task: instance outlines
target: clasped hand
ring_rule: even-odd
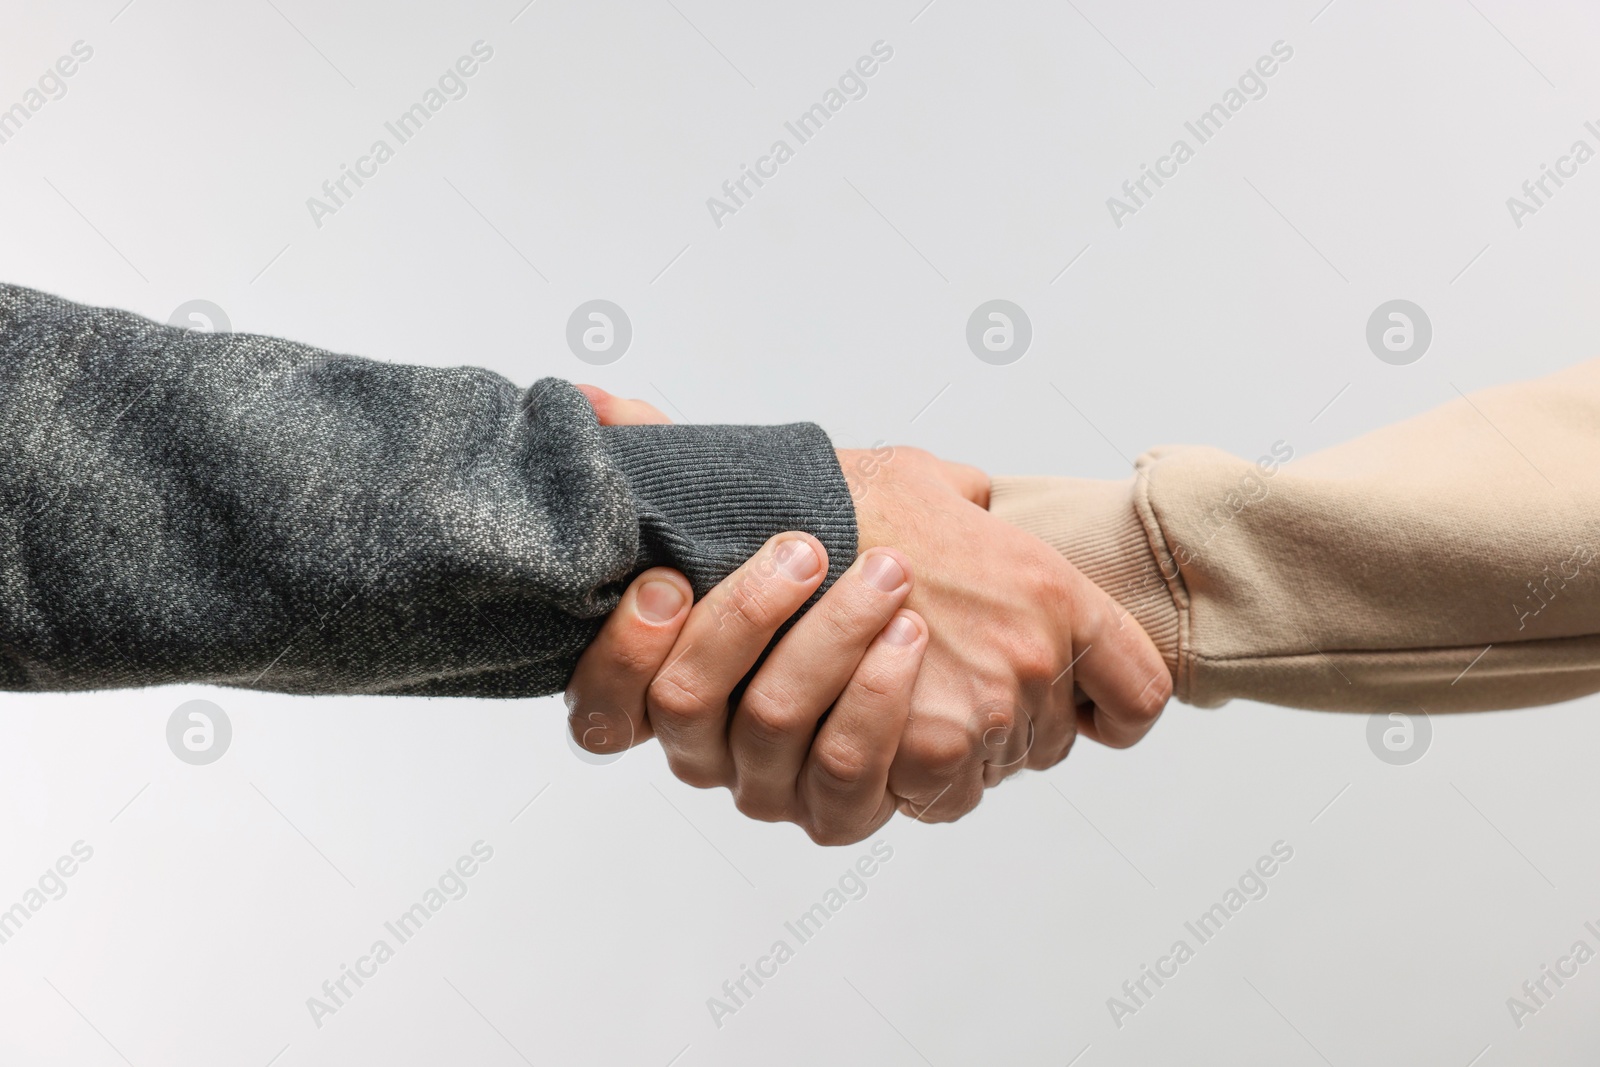
[[[591,752],[612,753],[657,737],[674,775],[694,787],[728,787],[739,810],[754,819],[795,822],[820,844],[849,844],[870,836],[899,810],[923,821],[951,821],[974,809],[987,789],[1022,768],[1045,769],[1064,759],[1079,734],[1116,748],[1134,744],[1150,729],[1171,695],[1170,676],[1149,636],[1107,595],[1045,544],[987,513],[988,477],[917,450],[898,448],[888,457],[845,451],[839,457],[857,507],[858,555],[853,564],[762,659],[776,632],[812,595],[827,575],[826,550],[802,531],[779,534],[697,604],[683,575],[662,567],[638,575],[579,662],[566,692],[570,726],[577,743]],[[604,425],[668,421],[651,406],[584,387]]]

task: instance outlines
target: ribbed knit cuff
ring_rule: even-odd
[[[1135,504],[1135,481],[1117,482],[1049,477],[1000,477],[992,480],[990,510],[996,516],[1036,536],[1053,547],[1097,585],[1118,601],[1151,637],[1178,686],[1181,613],[1171,584],[1165,577],[1152,542],[1152,537]],[[1168,555],[1167,574],[1177,569]]]
[[[813,534],[827,547],[829,574],[817,597],[854,561],[858,544],[854,507],[831,440],[816,424],[798,423],[778,426],[697,425],[650,425],[602,427],[603,441],[627,479],[640,514],[640,570],[655,565],[672,566],[686,574],[701,597],[755,553],[774,534],[795,529]]]

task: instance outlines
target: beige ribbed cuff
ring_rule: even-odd
[[[1134,481],[1118,482],[1051,477],[998,477],[992,480],[990,511],[1001,519],[1043,540],[1121,604],[1152,639],[1172,675],[1176,697],[1185,700],[1186,680],[1179,668],[1182,616],[1177,598],[1183,592],[1164,576],[1154,545],[1159,543],[1159,532],[1148,529],[1137,508]],[[1166,553],[1168,573],[1176,571],[1176,565]]]

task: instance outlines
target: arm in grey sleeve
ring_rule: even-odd
[[[405,366],[346,356],[263,335],[192,333],[121,311],[88,307],[16,286],[0,285],[0,689],[65,690],[199,682],[290,692],[517,697],[556,692],[633,575],[658,563],[679,568],[702,595],[777,532],[795,528],[816,534],[830,552],[829,584],[855,557],[854,508],[828,437],[815,425],[599,427],[585,397],[565,381],[546,378],[524,391],[485,369]]]

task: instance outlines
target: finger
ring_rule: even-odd
[[[654,677],[645,700],[651,723],[662,743],[673,773],[685,782],[704,788],[733,782],[733,766],[728,750],[728,697],[757,660],[779,627],[802,606],[827,575],[827,553],[819,540],[807,533],[792,532],[773,536],[760,551],[708,594],[690,613],[666,666]]]
[[[565,692],[572,738],[585,750],[599,754],[619,752],[649,739],[652,730],[644,709],[648,684],[667,660],[688,615],[693,593],[686,577],[668,568],[653,568],[640,574],[631,584],[580,659]]]
[[[1033,742],[1019,766],[1036,770],[1048,769],[1066,758],[1080,734],[1090,736],[1083,731],[1085,722],[1092,728],[1092,702],[1072,681],[1072,674],[1077,661],[1072,661],[1058,675],[1042,696],[1037,698],[1031,724],[1034,728]]]
[[[869,836],[894,814],[897,800],[887,792],[887,778],[910,708],[911,696],[927,645],[927,626],[915,612],[902,610],[886,625],[865,653],[810,749],[800,780],[807,832],[817,844],[852,844]]]
[[[888,791],[898,798],[898,809],[916,820],[929,823],[955,821],[975,808],[981,800],[984,790],[984,753],[981,734],[994,725],[991,721],[980,727],[969,711],[956,708],[931,712],[913,708],[888,776]]]
[[[734,713],[729,732],[729,746],[735,769],[735,800],[742,813],[766,821],[789,818],[797,805],[800,772],[816,735],[817,724],[850,681],[867,650],[905,600],[912,586],[910,564],[898,550],[879,548],[864,552],[780,642],[750,683]]]
[[[619,398],[596,386],[579,383],[576,388],[588,398],[596,413],[599,423],[606,426],[654,424],[668,424],[672,420],[652,405],[641,400]]]
[[[1172,695],[1172,678],[1153,642],[1135,620],[1102,590],[1083,579],[1077,627],[1073,635],[1075,666],[1058,685],[1077,684],[1094,704],[1088,727],[1079,727],[1086,736],[1112,747],[1125,748],[1139,741],[1151,727]]]
[[[940,461],[942,478],[961,495],[971,502],[987,510],[990,501],[991,481],[987,473],[979,468],[970,465],[948,461]]]
[[[1014,765],[1008,765],[998,777],[1002,779],[1023,768],[1037,770],[1049,769],[1068,757],[1079,736],[1093,736],[1093,703],[1074,687],[1070,696],[1082,703],[1068,703],[1056,692],[1043,699],[1046,712],[1033,715],[1030,724],[1034,729],[1032,742],[1023,758]],[[986,774],[986,782],[991,785],[998,784],[993,774]]]
[[[1040,724],[1024,705],[1002,699],[981,707],[975,717],[976,724],[982,731],[981,737],[983,782],[986,788],[991,788],[1023,769],[1033,765],[1042,749],[1061,747],[1055,736],[1061,732],[1050,725],[1068,717],[1048,714]]]

